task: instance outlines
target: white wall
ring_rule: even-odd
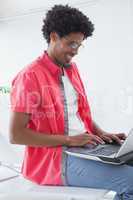
[[[133,71],[132,67],[133,63],[131,52],[133,48],[133,7],[132,0],[99,0],[94,5],[86,6],[82,6],[80,9],[86,13],[95,24],[95,29],[94,36],[85,41],[85,47],[74,60],[76,60],[84,82],[92,110],[93,116],[100,126],[109,131],[128,131],[133,125],[133,81],[132,77]],[[42,21],[44,14],[42,13],[19,18],[15,20],[0,22],[0,53],[1,57],[0,62],[0,85],[10,85],[11,80],[17,72],[27,64],[40,55],[47,46],[42,36],[41,31]],[[0,107],[0,126],[5,130],[8,128],[7,123],[7,106],[9,109],[9,103],[7,95],[4,95],[5,99]],[[4,96],[0,94],[0,99]]]
[[[86,8],[86,13],[91,17],[95,24],[95,28],[96,28],[94,36],[91,40],[88,39],[85,51],[78,57],[78,61],[80,61],[80,66],[81,72],[85,80],[85,84],[87,89],[89,100],[90,98],[94,117],[101,126],[108,130],[119,130],[117,131],[127,130],[133,126],[133,84],[132,75],[133,71],[132,68],[133,62],[131,53],[133,49],[133,2],[129,0],[102,0],[104,1],[99,1],[99,3],[91,8]]]

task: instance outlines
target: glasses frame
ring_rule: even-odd
[[[71,49],[76,50],[82,47],[83,49],[84,47],[84,45],[82,44],[77,44],[79,43],[72,41],[74,42],[70,42],[69,39],[67,39],[66,37],[62,38],[69,42],[68,46],[69,46]]]

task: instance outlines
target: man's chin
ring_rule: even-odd
[[[65,67],[65,68],[70,67],[71,63],[72,62],[63,62],[56,59],[56,64],[60,66]]]
[[[63,67],[67,68],[71,66],[71,63],[67,63],[63,64]]]

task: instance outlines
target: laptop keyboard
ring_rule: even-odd
[[[95,145],[87,145],[84,147],[70,147],[69,146],[68,151],[78,153],[89,155],[94,155],[98,156],[99,155],[108,156],[112,154],[117,153],[120,147],[120,145],[114,145],[108,144],[106,145],[99,145],[95,147],[93,146]]]
[[[103,155],[108,156],[112,154],[117,153],[120,147],[119,145],[103,145],[105,146],[99,145],[101,146],[97,148],[92,150],[91,152],[89,151],[90,154],[95,155]]]

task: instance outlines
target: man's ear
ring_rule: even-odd
[[[58,34],[55,32],[51,32],[50,35],[50,41],[52,42],[56,42],[59,38]]]

